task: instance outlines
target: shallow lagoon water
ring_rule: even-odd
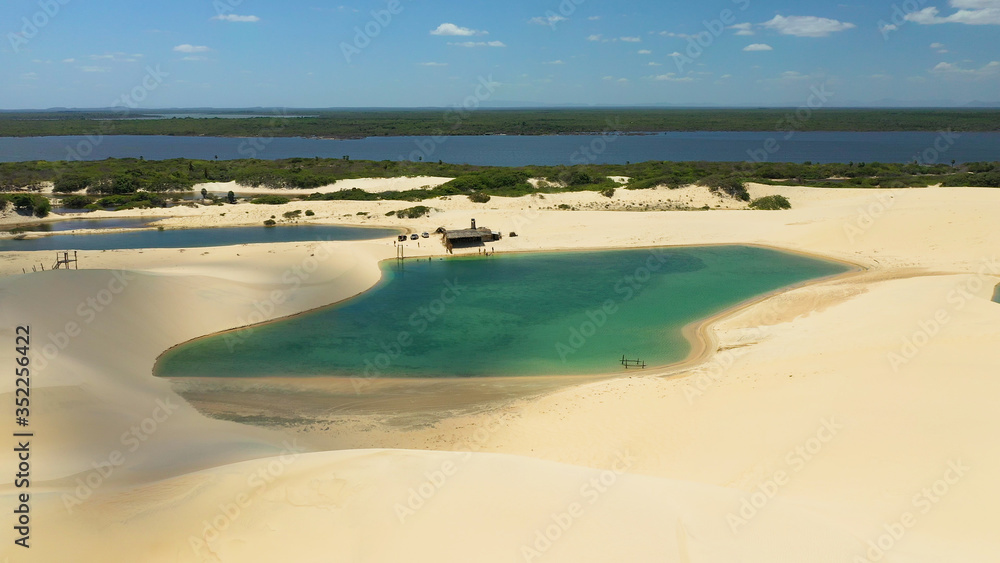
[[[623,355],[655,367],[683,360],[692,348],[682,333],[683,327],[764,293],[801,282],[846,271],[845,265],[757,247],[711,246],[583,252],[518,254],[425,261],[383,262],[383,280],[372,290],[340,304],[247,330],[209,336],[175,348],[162,355],[155,371],[161,376],[240,377],[285,376],[408,377],[509,376],[610,373],[624,370],[619,362]]]
[[[76,230],[93,230],[127,228],[142,228],[159,218],[110,218],[88,219],[71,219],[49,222],[30,224],[18,227],[17,231],[28,232],[56,232]],[[13,229],[7,229],[8,233]]]
[[[269,228],[263,226],[162,230],[149,229],[125,232],[70,235],[55,235],[23,240],[9,239],[0,239],[0,251],[78,250],[144,249],[149,248],[195,248],[246,244],[336,240],[341,241],[370,240],[395,236],[401,230],[384,228],[351,227],[330,225],[286,225]]]

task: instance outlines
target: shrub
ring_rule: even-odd
[[[254,204],[279,205],[288,203],[290,199],[286,197],[278,195],[265,195],[252,199],[250,203]]]
[[[273,227],[276,225],[276,221],[272,219],[268,219],[264,221],[264,226],[267,227]]]
[[[167,202],[165,198],[158,194],[152,194],[148,192],[136,192],[138,193],[128,195],[124,194],[107,196],[100,199],[95,203],[99,206],[103,208],[113,207],[117,210],[140,208],[159,207],[165,207]]]
[[[49,213],[51,209],[51,203],[47,197],[37,194],[16,194],[10,197],[11,202],[17,210],[29,212],[40,218],[46,217]]]
[[[769,195],[754,200],[749,204],[749,208],[763,210],[775,210],[790,209],[791,207],[790,202],[783,195]]]
[[[300,210],[291,211],[283,213],[283,217],[286,219],[296,219],[300,217],[302,213]]]
[[[611,198],[614,196],[615,192],[615,188],[613,187],[608,187],[610,188],[601,189],[600,194],[606,197]]]
[[[485,193],[479,192],[475,192],[468,196],[471,202],[476,203],[486,203],[491,200],[491,196]]]
[[[314,211],[310,210],[306,210],[305,213],[306,216],[310,216],[310,217],[315,215]]]
[[[716,177],[711,177],[705,178],[700,182],[704,185],[708,186],[713,193],[722,193],[739,200],[746,201],[750,201],[750,197],[742,180],[734,177]]]
[[[85,176],[77,174],[66,174],[55,179],[53,190],[58,193],[64,193],[73,192],[85,189],[90,185],[91,179]]]
[[[417,219],[430,213],[431,209],[426,206],[417,206],[406,209],[395,211],[396,216],[407,219]]]
[[[73,209],[84,209],[88,205],[92,203],[93,199],[89,197],[80,195],[72,195],[61,198],[61,205],[66,208]]]
[[[227,199],[228,203],[233,204],[235,204],[237,200],[234,192],[230,190],[227,194]]]

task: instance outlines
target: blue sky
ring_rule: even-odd
[[[441,107],[462,104],[505,105],[624,105],[657,104],[741,106],[799,106],[807,103],[814,88],[826,93],[824,106],[871,104],[888,100],[950,104],[1000,100],[1000,0],[908,0],[843,3],[772,0],[714,0],[709,2],[565,0],[511,0],[485,3],[415,0],[321,2],[317,0],[175,0],[168,2],[53,0],[6,0],[0,7],[0,61],[5,75],[0,87],[0,108],[107,107],[118,101],[139,107]]]

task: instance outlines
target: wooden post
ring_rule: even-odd
[[[75,269],[78,270],[78,255],[77,257],[78,251],[74,251],[74,261]]]

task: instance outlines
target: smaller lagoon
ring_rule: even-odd
[[[30,239],[0,239],[0,251],[85,250],[141,249],[151,248],[194,248],[266,243],[300,242],[333,240],[340,241],[372,240],[394,236],[402,231],[397,229],[318,225],[297,225],[291,226],[264,227],[264,226],[164,230],[148,229],[126,232],[68,235],[53,235]]]

